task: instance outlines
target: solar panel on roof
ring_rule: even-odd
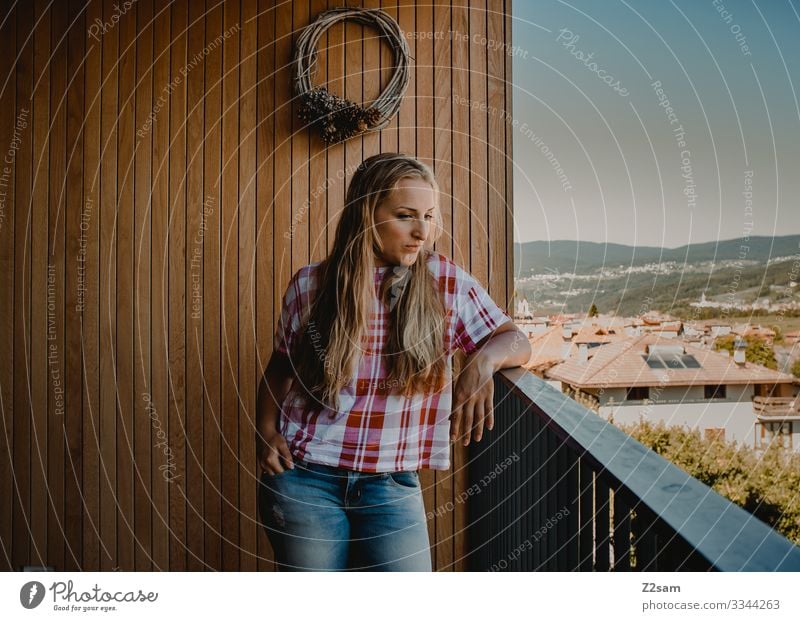
[[[677,369],[681,369],[685,368],[681,360],[681,356],[675,355],[662,355],[661,357],[665,364],[666,368]]]
[[[686,368],[701,368],[702,365],[699,362],[693,355],[688,354],[681,356],[681,360]]]
[[[650,368],[657,369],[665,368],[663,363],[661,359],[657,356],[652,356],[654,355],[649,356],[643,355],[642,357]]]

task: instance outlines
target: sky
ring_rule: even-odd
[[[506,119],[513,129],[515,241],[563,239],[666,247],[759,235],[788,235],[800,232],[800,1],[778,0],[572,0],[516,0],[513,4],[512,45],[506,51],[513,56],[513,109]]]

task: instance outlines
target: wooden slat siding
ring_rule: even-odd
[[[489,244],[510,243],[510,215],[495,221],[503,197],[509,196],[510,167],[484,155],[483,178],[470,159],[470,131],[484,119],[484,146],[511,144],[507,127],[452,101],[450,83],[463,98],[470,97],[470,41],[411,37],[413,80],[401,113],[388,129],[328,148],[313,131],[299,131],[291,107],[291,36],[326,7],[343,6],[340,0],[304,0],[301,6],[279,0],[195,3],[142,0],[96,40],[86,34],[90,24],[110,21],[117,11],[114,1],[17,3],[11,33],[0,42],[15,60],[9,89],[0,93],[0,140],[8,136],[23,106],[31,112],[15,162],[1,237],[10,241],[3,260],[13,275],[0,283],[12,312],[0,329],[9,339],[3,400],[13,404],[5,429],[13,457],[14,485],[0,534],[9,567],[45,563],[64,569],[271,569],[272,551],[256,519],[253,437],[256,384],[269,357],[282,295],[294,269],[327,255],[352,169],[365,157],[381,151],[405,150],[433,165],[441,185],[446,232],[438,248],[482,278],[500,304],[509,293],[494,278],[502,252],[485,264],[470,248],[472,193],[484,192]],[[383,88],[393,66],[389,48],[361,26],[337,26],[323,38],[316,84],[369,101]],[[467,487],[465,449],[455,448],[453,473],[422,473],[427,511],[453,502],[456,508],[430,521],[432,554],[437,570],[466,568],[466,504],[455,501]],[[433,4],[371,0],[364,6],[382,6],[408,30],[469,33],[469,11],[444,1]],[[54,392],[48,364],[48,263],[56,265],[56,345],[67,407],[62,421],[56,420]],[[508,68],[483,55],[484,79]],[[171,457],[181,478],[170,484],[161,469]],[[192,284],[197,273],[202,313],[194,316]],[[242,30],[210,49],[204,49],[236,23]],[[498,196],[491,196],[486,175],[499,174]],[[157,445],[159,427],[168,435],[170,454]],[[295,239],[282,237],[299,214]],[[498,27],[484,8],[474,8],[481,18]],[[197,60],[186,76],[180,74],[191,58]],[[87,261],[78,261],[84,235]],[[195,268],[191,262],[195,245],[201,251]],[[507,85],[500,103],[507,109]],[[46,210],[30,209],[45,200]]]
[[[86,40],[85,85],[85,121],[82,128],[84,136],[82,218],[85,223],[86,247],[85,260],[82,264],[84,269],[84,286],[83,309],[80,316],[82,382],[81,434],[82,468],[80,481],[83,507],[81,569],[89,571],[100,571],[100,473],[98,432],[100,416],[99,407],[100,387],[99,302],[100,266],[100,180],[99,176],[100,148],[102,47],[100,42],[88,38],[85,31],[80,34]],[[86,25],[102,18],[102,7],[99,1],[94,1],[86,8]]]
[[[169,570],[183,572],[187,568],[186,541],[186,476],[185,459],[186,416],[185,399],[186,330],[184,310],[186,306],[186,268],[188,244],[186,238],[186,168],[187,162],[186,139],[187,103],[186,80],[181,72],[187,65],[188,0],[182,0],[171,5],[171,74],[174,87],[170,96],[169,204],[168,319],[169,352],[168,407],[170,463],[165,455],[163,465],[168,465],[168,469],[158,473],[161,478],[167,477],[169,505]]]
[[[335,235],[336,225],[345,200],[345,182],[341,174],[345,171],[345,147],[343,142],[327,147],[327,166],[329,185],[326,198],[327,202],[327,219],[326,232],[328,253],[332,249]],[[327,68],[326,85],[330,92],[341,94],[345,93],[345,48],[344,44],[345,30],[344,24],[340,22],[328,29]],[[343,5],[339,0],[328,0],[328,9]]]
[[[36,15],[40,20],[35,27],[34,41],[33,104],[32,116],[33,144],[33,199],[29,206],[31,269],[30,324],[31,364],[28,390],[32,391],[32,435],[28,449],[31,454],[31,492],[29,510],[32,549],[31,556],[36,564],[41,564],[47,554],[47,513],[48,503],[47,480],[47,398],[48,372],[47,355],[47,289],[48,245],[48,211],[44,206],[48,204],[48,128],[50,120],[49,101],[50,72],[49,59],[50,35],[50,14],[45,2],[36,2]],[[42,387],[34,390],[34,386]]]
[[[0,217],[0,398],[3,429],[0,447],[3,453],[0,459],[0,492],[5,500],[0,508],[0,567],[4,572],[13,570],[12,555],[13,540],[12,531],[13,498],[16,493],[14,486],[13,440],[14,430],[13,402],[14,390],[14,240],[15,227],[14,208],[15,184],[14,175],[16,166],[14,162],[10,165],[3,164],[3,183],[0,189],[3,195]],[[17,54],[16,24],[17,18],[16,7],[4,6],[0,13],[0,20],[4,20],[0,32],[0,72],[3,82],[0,92],[0,145],[11,145],[17,118],[16,91],[14,64]]]
[[[292,273],[290,241],[285,234],[291,234],[291,206],[292,202],[291,189],[291,135],[293,126],[292,107],[293,90],[291,80],[292,36],[292,3],[284,0],[275,0],[276,5],[275,56],[275,100],[273,117],[274,131],[274,176],[273,196],[270,202],[274,211],[273,246],[274,264],[273,273],[274,277],[273,314],[276,322],[280,315],[282,298]]]
[[[327,179],[327,151],[316,130],[307,130],[309,134],[310,157],[309,168],[309,204],[307,217],[309,222],[309,261],[316,262],[323,260],[327,254],[327,202],[328,198]],[[313,80],[314,85],[324,85],[327,80],[327,58],[328,40],[327,31],[322,36],[319,43],[316,70]],[[328,8],[326,0],[311,0],[309,21],[313,20]]]
[[[239,492],[238,451],[238,420],[239,410],[236,381],[238,374],[238,219],[237,215],[238,193],[238,155],[237,146],[240,139],[238,130],[239,56],[239,30],[231,30],[239,22],[238,3],[224,3],[223,8],[223,32],[230,35],[223,45],[222,110],[220,121],[222,132],[221,194],[220,199],[222,262],[222,296],[220,314],[222,321],[222,340],[221,481],[220,494],[222,498],[221,512],[222,526],[222,570],[231,571],[239,566],[239,553],[236,543],[239,538],[238,504]]]
[[[17,571],[30,557],[30,533],[28,529],[31,457],[29,448],[31,411],[32,407],[27,378],[27,365],[20,361],[30,360],[30,274],[31,264],[28,240],[29,234],[28,215],[31,203],[32,133],[33,113],[31,100],[33,80],[33,8],[31,3],[17,5],[16,26],[17,35],[16,100],[15,120],[24,110],[28,111],[26,131],[21,133],[19,146],[14,163],[14,200],[8,202],[14,212],[14,335],[13,410],[14,414],[13,437],[13,464],[15,475],[15,492],[11,498],[12,512],[12,566]]]
[[[114,28],[102,36],[102,58],[100,176],[100,318],[100,381],[99,426],[96,431],[100,454],[100,529],[101,543],[100,570],[110,570],[117,565],[116,548],[117,534],[116,495],[116,438],[117,404],[115,359],[116,313],[116,267],[117,145],[118,29]],[[109,19],[114,9],[110,0],[105,0],[103,4],[103,19]]]
[[[154,29],[152,0],[140,0],[136,6],[137,18],[136,65],[137,79],[135,111],[137,132],[135,155],[135,177],[136,197],[143,197],[134,204],[135,233],[134,238],[134,415],[134,526],[136,533],[134,556],[135,571],[149,571],[152,567],[152,514],[150,493],[151,461],[150,418],[145,397],[151,397],[151,279],[151,219],[152,215],[151,190],[154,167],[152,151],[152,126],[148,118],[153,109],[153,74],[154,62],[153,51]]]
[[[205,393],[204,418],[204,480],[206,537],[205,560],[210,569],[222,570],[221,545],[222,528],[221,519],[221,486],[220,457],[222,440],[220,424],[221,420],[221,388],[220,375],[224,352],[220,344],[221,332],[220,272],[221,268],[220,215],[221,206],[220,175],[222,164],[220,155],[221,139],[222,50],[217,46],[204,56],[206,69],[205,80],[204,198],[214,211],[205,216],[204,254],[203,341],[203,373]],[[223,8],[221,4],[208,4],[206,15],[205,51],[223,31]]]
[[[290,174],[291,192],[292,199],[290,207],[291,221],[291,274],[308,263],[309,249],[309,219],[308,215],[309,179],[309,133],[305,122],[298,117],[299,101],[292,90],[290,107],[292,119],[291,146],[292,157]],[[293,27],[291,40],[292,55],[296,40],[302,28],[309,23],[309,9],[308,0],[292,1],[292,19]],[[291,54],[287,62],[291,62]]]
[[[81,170],[83,166],[83,77],[85,32],[83,6],[72,0],[68,5],[67,23],[74,26],[66,32],[67,82],[64,102],[67,118],[66,136],[67,158],[63,186],[65,210],[63,223],[65,236],[64,261],[64,347],[61,353],[63,375],[64,405],[62,414],[64,455],[60,466],[63,470],[64,482],[64,506],[60,515],[63,531],[56,536],[65,552],[60,568],[76,571],[80,565],[80,526],[82,511],[80,492],[80,437],[76,432],[80,423],[81,400],[80,347],[80,316],[75,309],[77,302],[77,264],[83,185],[81,181]]]
[[[82,454],[81,449],[81,313],[77,308],[79,299],[78,259],[80,255],[81,215],[83,208],[83,145],[85,125],[84,77],[86,58],[86,15],[84,3],[79,0],[70,0],[68,23],[74,24],[68,33],[67,72],[68,79],[67,106],[67,133],[66,206],[65,307],[64,382],[64,440],[66,455],[63,463],[64,473],[64,538],[65,554],[63,568],[67,571],[78,571],[81,565],[81,524],[83,516],[83,501],[81,491]]]
[[[48,264],[46,279],[47,344],[48,363],[47,368],[47,445],[42,447],[47,453],[47,560],[56,566],[64,567],[64,463],[65,459],[63,391],[57,401],[56,386],[64,390],[64,292],[65,254],[65,206],[64,197],[66,162],[66,41],[67,5],[60,3],[52,6],[50,38],[50,49],[54,52],[50,61],[50,116],[48,124],[49,162],[42,162],[49,170]]]
[[[133,409],[136,396],[134,392],[133,331],[134,280],[134,188],[135,110],[135,87],[136,53],[135,43],[136,27],[135,14],[131,13],[122,16],[118,24],[120,41],[118,130],[119,134],[118,168],[117,253],[116,287],[117,291],[117,318],[118,326],[116,342],[117,379],[119,396],[119,418],[117,430],[117,490],[118,558],[116,566],[127,571],[133,570],[136,543],[134,539],[133,508],[134,463],[133,458]]]
[[[161,475],[160,467],[166,462],[163,433],[168,441],[169,423],[167,337],[168,289],[167,248],[169,213],[169,131],[171,78],[170,73],[170,13],[168,0],[156,0],[154,7],[153,109],[155,117],[152,124],[153,158],[152,206],[151,211],[151,310],[151,395],[155,410],[150,426],[152,459],[150,484],[153,516],[152,545],[153,570],[164,570],[169,566],[168,531],[168,485]]]
[[[203,414],[204,408],[203,377],[203,319],[202,315],[204,235],[202,230],[204,199],[204,64],[201,60],[186,76],[187,100],[186,139],[186,225],[187,245],[186,268],[186,332],[185,337],[186,359],[186,440],[187,447],[185,484],[186,504],[186,535],[187,571],[198,571],[205,568],[204,557],[205,524],[204,517],[204,466]],[[205,6],[201,3],[189,1],[187,59],[194,60],[203,50],[205,35]]]
[[[398,137],[399,115],[396,115],[386,127],[380,131],[380,143],[382,152],[398,152]],[[385,85],[390,79],[395,69],[394,55],[391,49],[388,45],[382,45],[380,54],[381,60],[381,83]],[[382,9],[389,15],[396,20],[398,20],[397,0],[381,0],[380,4]],[[409,59],[409,63],[413,62]]]
[[[505,86],[505,97],[503,109],[507,115],[503,124],[505,136],[505,210],[506,226],[503,238],[507,240],[506,247],[505,271],[506,285],[506,304],[513,304],[515,287],[514,285],[515,269],[513,258],[514,223],[513,212],[513,179],[514,169],[513,146],[513,125],[508,123],[508,119],[513,119],[513,77],[512,73],[513,61],[513,54],[506,54],[505,60],[504,82]],[[513,45],[512,12],[512,0],[505,0],[504,21],[504,44],[509,47]]]
[[[441,38],[433,40],[433,54],[434,64],[433,75],[434,137],[434,170],[440,190],[439,201],[443,224],[443,231],[436,245],[436,251],[452,257],[452,170],[452,118],[451,81],[450,0],[437,0],[433,5],[433,32],[442,33]],[[435,534],[431,541],[434,549],[434,557],[439,570],[453,571],[454,533],[454,515],[452,511],[447,511],[440,516],[435,517]],[[453,501],[453,476],[451,471],[435,472],[435,508],[446,507],[448,501]]]
[[[381,70],[380,63],[381,47],[388,44],[383,42],[379,32],[372,28],[365,28],[364,33],[364,38],[362,42],[362,56],[363,60],[362,75],[362,101],[365,106],[371,105],[381,92]],[[364,134],[362,140],[363,160],[380,152],[380,132],[369,132]],[[363,3],[363,7],[369,9],[380,8],[380,0],[368,0]]]
[[[239,68],[242,94],[239,100],[240,129],[239,188],[238,216],[239,236],[238,252],[239,256],[238,274],[239,352],[238,395],[239,410],[238,431],[239,445],[237,465],[239,472],[239,497],[236,504],[240,533],[238,544],[240,555],[239,570],[254,571],[258,569],[256,552],[257,530],[257,510],[254,490],[258,472],[255,462],[254,430],[258,371],[256,361],[256,324],[254,318],[256,306],[255,270],[256,246],[256,123],[256,81],[258,76],[256,67],[257,39],[256,2],[243,2],[241,8],[240,57]]]
[[[489,241],[505,238],[506,226],[505,185],[506,165],[504,119],[503,114],[505,99],[505,50],[498,44],[487,47],[487,99],[489,110],[486,116],[488,127],[487,131],[488,183],[488,223],[487,232]],[[508,295],[505,272],[506,268],[506,249],[500,244],[488,243],[489,292],[499,300],[508,299]],[[498,9],[495,2],[488,1],[487,6],[487,39],[496,42],[502,42],[504,35],[504,16],[502,6]]]
[[[259,0],[258,13],[258,72],[257,107],[258,111],[257,130],[257,198],[256,203],[258,223],[256,242],[256,302],[258,369],[260,381],[272,350],[274,329],[273,312],[274,307],[273,258],[272,242],[274,235],[273,173],[274,163],[274,112],[275,80],[274,76],[275,62],[275,13],[274,0]],[[263,570],[274,570],[272,549],[258,518],[258,569]]]
[[[416,42],[412,35],[415,31],[415,19],[414,0],[398,0],[398,9],[397,20],[401,29],[405,33],[409,50],[410,77],[407,89],[397,116],[398,128],[398,152],[416,156],[417,139],[415,125],[416,119],[415,100],[416,96],[416,72],[417,68],[416,51]]]
[[[362,59],[362,43],[365,30],[363,25],[347,20],[344,24],[344,55],[345,63],[343,72],[345,77],[344,84],[345,97],[354,102],[361,102],[363,91],[362,78],[363,74]],[[344,177],[344,192],[349,185],[355,170],[362,160],[362,136],[357,136],[344,142],[344,156],[346,173]]]
[[[465,269],[470,269],[469,206],[470,173],[469,164],[469,108],[457,103],[452,108],[453,120],[453,212],[452,216],[453,260]],[[452,43],[452,97],[461,100],[469,98],[469,43],[465,38],[469,33],[469,17],[466,0],[453,0],[451,22],[454,39]],[[467,566],[467,542],[466,538],[467,510],[463,504],[458,504],[454,511],[454,571],[464,571]],[[453,484],[454,494],[468,486],[466,452],[461,443],[452,444]]]

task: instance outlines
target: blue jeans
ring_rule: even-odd
[[[334,570],[396,571],[432,571],[425,512],[418,475],[411,471],[387,473],[364,473],[296,460],[294,469],[272,476],[265,473],[261,476],[258,493],[259,512],[280,569],[285,571]]]

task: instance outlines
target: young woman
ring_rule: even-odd
[[[330,256],[321,262],[303,267],[292,277],[285,295],[272,355],[259,390],[257,425],[258,460],[263,471],[259,487],[259,511],[281,570],[431,570],[427,524],[417,472],[421,468],[444,470],[450,467],[449,441],[480,441],[485,428],[492,430],[493,375],[498,369],[523,364],[531,356],[528,341],[473,277],[450,260],[430,249],[441,232],[437,184],[430,170],[412,157],[387,153],[365,159],[352,178]],[[468,356],[453,392],[451,360],[457,347]]]

